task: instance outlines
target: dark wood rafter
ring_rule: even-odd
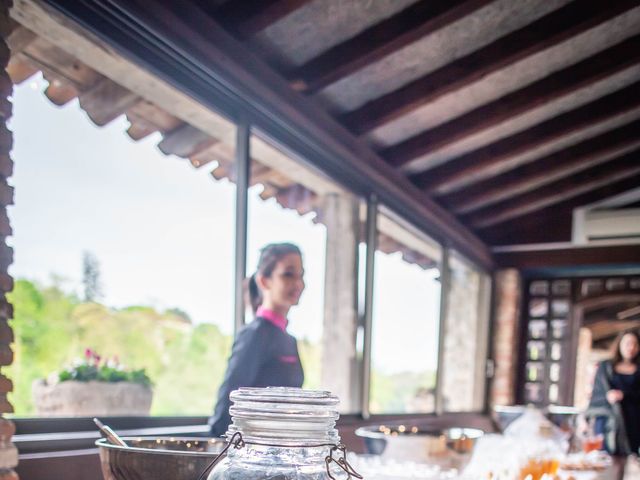
[[[79,95],[79,102],[82,109],[86,111],[89,116],[94,123],[99,126],[104,126],[119,116],[126,110],[140,101],[140,97],[123,87],[107,78],[104,77],[99,80],[87,90]]]
[[[639,81],[592,102],[552,118],[524,131],[520,132],[458,157],[444,164],[412,177],[413,182],[432,196],[440,196],[457,191],[464,187],[517,167],[534,160],[521,160],[516,156],[528,151],[624,113],[640,107],[640,81]]]
[[[640,264],[640,247],[636,245],[621,246],[592,247],[578,248],[569,248],[549,250],[506,252],[495,253],[496,262],[502,267],[530,268],[584,265],[623,264]]]
[[[23,26],[17,25],[11,32],[11,33],[7,38],[7,43],[12,52],[12,56],[22,51],[37,38],[37,35]]]
[[[534,189],[558,179],[607,161],[612,154],[624,148],[640,143],[640,119],[549,155],[538,160],[476,184],[471,185],[464,189],[439,199],[448,209],[454,211],[457,215],[467,214],[488,206]]]
[[[511,223],[514,227],[521,228],[520,219],[537,210],[554,206],[558,209],[572,209],[605,199],[640,186],[640,165],[635,156],[635,162],[630,161],[627,167],[622,166],[616,171],[610,170],[602,174],[599,179],[600,185],[596,184],[596,179],[592,179],[589,191],[585,186],[583,191],[577,193],[566,191],[561,194],[554,195],[558,192],[552,191],[551,186],[545,187],[545,191],[554,196],[546,205],[540,206],[542,202],[538,203],[535,208],[528,208],[518,198],[517,205],[523,207],[518,214],[505,219],[500,222],[493,222],[489,225],[478,227],[481,232],[488,229],[500,228],[517,218],[517,223]],[[509,205],[505,205],[499,210],[495,207],[490,209],[494,212],[494,216],[501,215],[511,206],[516,204],[510,202]],[[583,188],[576,184],[572,185],[577,189]],[[570,188],[569,181],[564,186]],[[542,188],[539,194],[543,195]]]
[[[158,145],[159,150],[166,155],[175,155],[184,158],[190,157],[206,149],[218,141],[208,134],[188,124],[184,124],[169,132],[163,135],[163,138]]]
[[[308,3],[311,0],[229,0],[221,6],[214,9],[208,6],[206,0],[201,0],[197,2],[209,13],[226,28],[232,31],[234,35],[240,39],[246,39],[265,29],[272,24]]]
[[[640,0],[621,0],[614,2],[574,1],[516,31],[509,34],[482,48],[442,67],[390,93],[378,98],[351,112],[342,115],[338,118],[355,134],[361,135],[395,119],[446,94],[465,87],[487,75],[536,53],[545,50],[610,19],[640,4]]]
[[[589,191],[599,188],[640,173],[640,153],[636,151],[623,156],[599,166],[593,167],[570,177],[553,182],[543,187],[513,198],[506,202],[486,208],[466,217],[467,223],[476,228],[482,228],[498,224],[564,201]]]
[[[515,245],[531,244],[555,242],[570,242],[572,238],[572,226],[573,208],[556,205],[519,218],[516,222],[509,222],[484,229],[478,233],[484,241],[494,246]]]
[[[379,153],[393,166],[400,167],[419,157],[436,151],[443,147],[508,120],[527,111],[538,107],[610,76],[640,62],[640,35],[636,35],[602,52],[552,74],[525,87],[479,107],[467,113],[385,149]]]
[[[434,31],[444,27],[488,4],[493,0],[421,0],[394,15],[372,26],[348,40],[332,48],[285,75],[295,89],[309,93],[315,92],[397,51]]]

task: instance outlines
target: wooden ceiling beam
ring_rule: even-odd
[[[392,165],[398,167],[402,166],[421,156],[432,153],[447,145],[506,121],[529,110],[533,109],[599,81],[636,64],[640,63],[640,35],[636,35],[595,55],[541,79],[521,89],[511,93],[462,115],[383,150],[379,153]]]
[[[640,162],[637,154],[623,156],[605,165],[590,169],[572,177],[558,181],[499,205],[490,207],[464,218],[463,221],[477,229],[481,229],[504,223],[550,206],[577,199],[582,195],[596,194],[603,190],[613,190],[606,196],[611,196],[640,185]],[[574,206],[584,205],[591,202],[584,202]],[[629,183],[633,183],[630,187],[626,187]]]
[[[126,110],[138,103],[141,99],[139,96],[109,79],[103,76],[100,80],[86,91],[81,93],[78,98],[80,106],[88,115],[95,124],[99,126],[104,126],[121,115],[125,114]]]
[[[604,162],[621,149],[640,143],[640,119],[619,128],[609,131],[580,143],[550,154],[538,160],[466,188],[447,196],[439,198],[440,202],[459,215],[468,214],[480,209],[534,189],[551,182]]]
[[[158,143],[159,150],[166,155],[174,155],[184,158],[188,158],[202,151],[215,144],[218,140],[206,133],[188,124],[184,124],[174,130],[163,135],[163,140]]]
[[[197,2],[225,28],[233,32],[235,36],[242,40],[246,40],[309,2],[311,0],[229,0],[220,7],[212,9],[205,0]]]
[[[295,89],[309,93],[315,92],[387,56],[400,49],[488,4],[492,0],[421,0],[389,18],[367,29],[348,40],[335,46],[286,75]]]
[[[552,47],[562,42],[639,5],[640,0],[619,0],[614,2],[582,1],[576,0],[505,36],[416,80],[396,90],[371,101],[356,110],[343,114],[339,118],[353,133],[360,135],[400,117],[417,108],[427,104],[444,95],[463,88],[498,70],[534,54]]]
[[[520,166],[533,160],[519,160],[517,156],[528,151],[624,113],[640,107],[640,80],[592,102],[547,120],[531,128],[504,138],[471,152],[462,155],[446,163],[411,177],[414,183],[433,196],[440,196],[457,191],[464,187]]]
[[[14,55],[22,51],[36,39],[37,35],[33,32],[25,27],[19,24],[17,24],[13,29],[7,38],[7,43],[12,55]]]
[[[570,242],[572,237],[572,224],[573,208],[553,206],[519,218],[517,222],[509,222],[482,230],[478,233],[486,243],[493,246],[535,244],[541,243]]]

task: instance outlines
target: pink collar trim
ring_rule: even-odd
[[[272,310],[265,308],[261,306],[256,310],[256,316],[263,318],[273,324],[277,327],[283,331],[285,331],[288,323],[287,319],[283,316],[277,313]]]

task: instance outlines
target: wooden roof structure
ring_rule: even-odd
[[[571,224],[571,209],[640,185],[640,2],[636,1],[533,0],[387,1],[351,0],[242,2],[230,0],[220,5],[201,1],[208,13],[236,38],[261,55],[296,90],[311,97],[391,165],[490,245],[570,240],[565,229],[539,228],[550,222]]]
[[[269,74],[262,81],[275,92],[288,87],[287,98],[300,98],[306,109],[316,113],[341,142],[348,141],[367,164],[396,181],[438,217],[453,225],[453,232],[469,241],[494,246],[570,241],[573,209],[640,187],[640,0],[599,1],[595,0],[227,0],[190,0],[187,5],[226,32],[239,54],[238,63]],[[214,177],[228,176],[229,149],[201,130],[70,57],[67,53],[23,28],[15,31],[10,42],[14,55],[10,69],[15,82],[40,69],[51,83],[46,95],[60,105],[77,96],[90,117],[101,126],[124,112],[132,123],[128,132],[135,140],[159,130],[164,136],[160,149],[188,158],[196,168],[217,160]],[[313,210],[313,195],[300,195],[300,185],[266,181],[264,197],[275,196],[285,205],[285,198],[307,199],[307,204],[288,204],[302,212]],[[269,167],[258,160],[254,182],[269,178]],[[138,0],[135,8],[143,9],[149,2]],[[164,7],[167,13],[179,14],[176,7]],[[16,0],[16,9],[28,1]]]

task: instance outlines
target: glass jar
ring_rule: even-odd
[[[259,479],[286,480],[311,480],[340,479],[358,478],[344,458],[344,448],[339,445],[339,437],[335,424],[339,416],[337,410],[338,398],[329,392],[280,387],[242,388],[231,393],[230,398],[233,403],[229,410],[233,422],[225,435],[230,445],[226,457],[217,464],[209,475],[208,480],[255,480]]]

